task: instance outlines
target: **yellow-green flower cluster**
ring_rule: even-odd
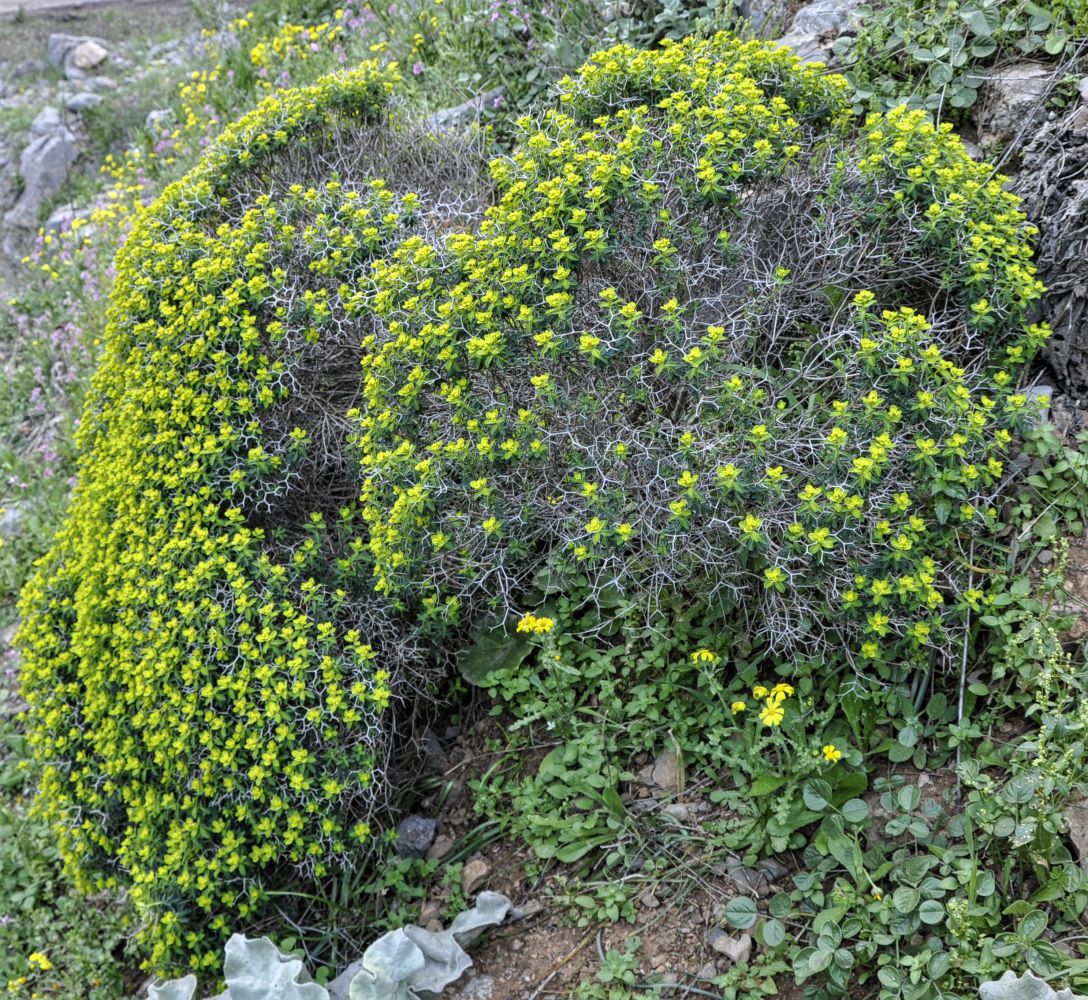
[[[152,963],[216,961],[214,935],[258,910],[270,882],[288,870],[316,877],[353,859],[381,790],[383,709],[430,660],[496,607],[518,607],[541,578],[575,580],[605,609],[668,590],[697,591],[726,623],[783,652],[845,652],[859,665],[921,662],[951,619],[986,600],[961,586],[955,532],[985,530],[1011,429],[1028,408],[1013,375],[1046,334],[1026,320],[1037,294],[1023,217],[950,135],[902,112],[870,123],[859,147],[846,140],[843,84],[774,47],[722,35],[643,52],[620,46],[597,56],[561,89],[558,109],[522,122],[515,152],[491,165],[494,200],[476,232],[457,231],[456,194],[431,206],[397,186],[398,178],[329,177],[292,184],[284,163],[317,172],[338,131],[376,121],[396,74],[373,63],[301,90],[278,92],[226,130],[197,167],[142,217],[120,255],[106,351],[81,427],[82,467],[68,522],[23,598],[25,679],[35,751],[45,767],[39,808],[56,824],[66,858],[92,885],[124,880],[151,910]],[[759,697],[762,724],[779,725],[788,694]],[[530,613],[517,628],[544,636],[552,620]],[[700,648],[693,663],[711,673],[717,653]]]
[[[347,193],[332,181],[317,190],[294,187],[277,201],[264,194],[232,216],[226,208],[231,183],[281,148],[321,142],[326,129],[377,118],[395,76],[373,63],[299,91],[277,95],[227,129],[197,167],[144,214],[119,255],[104,360],[94,380],[78,437],[83,461],[68,520],[23,596],[23,677],[33,749],[44,766],[36,808],[55,825],[64,859],[86,887],[125,885],[148,912],[149,963],[158,970],[187,958],[195,968],[219,961],[219,938],[262,907],[268,880],[292,869],[316,878],[364,850],[382,769],[383,721],[405,653],[383,649],[381,621],[358,614],[358,598],[322,569],[323,539],[337,528],[315,512],[281,545],[262,524],[262,516],[289,492],[312,447],[306,432],[268,419],[298,385],[294,369],[316,335],[328,290],[301,297],[290,312],[279,302],[289,269],[339,254],[345,273],[362,265],[395,230],[400,204],[380,183]]]

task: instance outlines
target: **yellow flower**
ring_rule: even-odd
[[[46,955],[40,952],[33,952],[28,956],[27,960],[31,967],[43,971],[48,971],[53,969],[53,965]]]
[[[776,727],[782,723],[784,716],[784,709],[780,700],[773,698],[767,698],[764,707],[760,710],[759,717],[761,722],[768,727]]]
[[[518,622],[516,628],[517,632],[533,634],[544,634],[551,631],[554,627],[555,623],[554,619],[546,616],[537,616],[530,612],[526,612]]]
[[[738,700],[731,703],[731,710],[734,715],[741,713],[747,709],[746,701]]]
[[[778,701],[794,696],[795,690],[789,683],[779,683],[774,686],[771,691],[771,696]]]
[[[704,648],[700,648],[692,653],[690,658],[693,663],[710,663],[714,664],[720,662],[720,657],[714,651]]]
[[[757,699],[762,699],[768,697],[770,691],[765,687],[761,685],[758,685],[753,688],[753,697]]]
[[[829,743],[822,748],[823,755],[826,761],[834,763],[842,759],[842,752],[833,745]]]

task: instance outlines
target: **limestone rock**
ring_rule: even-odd
[[[1045,113],[1045,98],[1051,86],[1053,74],[1051,68],[1039,62],[1023,61],[992,72],[980,89],[976,121],[981,145],[985,149],[1015,141],[1021,134],[1026,135],[1034,122]]]
[[[24,183],[23,192],[15,206],[4,217],[5,228],[31,230],[37,227],[42,206],[60,190],[79,152],[74,135],[65,126],[52,133],[34,137],[22,153],[19,162],[19,171]]]
[[[1071,800],[1066,807],[1065,816],[1068,829],[1068,836],[1075,849],[1082,868],[1088,869],[1088,798],[1081,797]]]
[[[798,9],[794,17],[791,28],[791,34],[824,36],[841,34],[847,27],[852,13],[859,4],[861,0],[814,0]]]
[[[66,107],[68,111],[79,114],[84,112],[99,105],[103,102],[102,96],[98,94],[84,91],[76,94],[66,102]]]
[[[475,892],[484,883],[491,873],[491,867],[481,859],[473,859],[464,865],[461,875],[461,886],[463,895],[467,898]]]
[[[743,934],[738,938],[733,937],[719,928],[715,928],[708,934],[707,943],[712,949],[737,964],[744,964],[750,960],[753,948],[753,940],[749,934]]]
[[[109,56],[109,51],[100,43],[92,39],[83,40],[72,50],[70,59],[71,65],[77,69],[85,72],[96,68],[105,62]]]
[[[661,752],[657,758],[653,767],[652,776],[653,784],[660,790],[671,795],[679,794],[683,790],[684,782],[684,766],[677,752],[671,748]]]
[[[400,822],[397,827],[397,839],[394,851],[399,857],[421,859],[426,857],[429,849],[435,838],[436,828],[436,823],[435,819],[414,815],[410,815]]]

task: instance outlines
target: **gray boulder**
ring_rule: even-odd
[[[23,180],[23,191],[15,205],[4,217],[5,228],[9,230],[34,230],[38,224],[42,206],[60,190],[79,154],[79,150],[74,134],[64,125],[59,122],[59,112],[52,108],[47,108],[39,115],[31,129],[31,140],[20,156],[19,173]],[[10,240],[5,238],[5,249],[10,252]]]
[[[1022,135],[1028,135],[1033,126],[1045,117],[1045,100],[1055,80],[1052,67],[1037,62],[1025,61],[994,71],[980,88],[977,110],[975,118],[981,146],[986,149],[1016,141]]]
[[[66,102],[66,107],[68,111],[78,114],[82,113],[101,104],[103,100],[102,96],[96,93],[84,91],[76,94]]]

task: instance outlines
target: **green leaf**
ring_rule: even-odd
[[[833,793],[830,784],[822,779],[814,779],[804,785],[802,792],[803,799],[807,808],[816,812],[821,812],[830,806]]]
[[[944,905],[936,900],[925,900],[919,908],[918,915],[923,923],[931,925],[939,924],[944,919],[945,911]]]
[[[752,784],[749,789],[749,795],[755,797],[761,797],[772,793],[782,787],[786,782],[787,778],[770,775],[761,775]]]
[[[868,818],[869,812],[868,806],[863,799],[853,798],[844,803],[842,807],[842,816],[845,822],[856,825],[860,824]]]
[[[769,948],[775,948],[783,944],[786,938],[786,932],[784,924],[777,919],[768,919],[762,925],[762,935],[764,945]]]
[[[1036,939],[1046,930],[1048,922],[1047,914],[1041,910],[1035,909],[1024,915],[1019,924],[1018,933],[1028,939]]]
[[[474,686],[483,686],[488,676],[495,671],[515,669],[523,663],[532,648],[531,644],[515,635],[509,635],[503,626],[477,632],[473,642],[461,650],[457,657],[457,668],[464,679]]]
[[[725,909],[725,918],[731,926],[743,930],[752,927],[757,920],[758,912],[755,901],[746,895],[730,900]]]
[[[918,908],[920,900],[920,894],[917,889],[907,886],[900,886],[893,894],[892,900],[893,906],[897,912],[905,915],[912,913]]]
[[[943,978],[950,971],[951,961],[947,952],[939,951],[932,956],[927,964],[927,970],[930,980],[937,982]]]

